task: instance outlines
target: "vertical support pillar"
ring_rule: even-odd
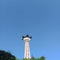
[[[29,42],[27,41],[25,41],[25,49],[24,58],[28,58],[26,59],[31,58],[30,53],[30,49]]]

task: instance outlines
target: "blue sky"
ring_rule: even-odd
[[[36,57],[45,56],[47,60],[56,60],[60,59],[60,1],[58,0],[0,0],[0,49],[5,50],[10,52],[18,58],[23,58],[24,56],[24,43],[21,39],[22,35],[28,34],[32,36],[32,39],[30,43],[31,51],[31,55],[35,56]]]

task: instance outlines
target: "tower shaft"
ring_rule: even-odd
[[[31,58],[30,54],[30,50],[29,41],[25,41],[25,49],[24,58],[28,58],[26,59]]]
[[[22,40],[24,40],[25,44],[25,49],[24,58],[29,59],[31,58],[30,53],[30,48],[29,43],[32,37],[28,35],[24,35],[26,36],[22,36]]]

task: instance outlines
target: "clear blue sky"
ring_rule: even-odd
[[[31,55],[34,55],[36,57],[45,56],[47,60],[60,60],[60,0],[0,0],[0,49],[2,49],[8,51],[9,51],[18,58],[23,58],[24,56],[24,43],[21,39],[22,35],[28,34],[32,36],[32,39],[30,43],[31,51]]]

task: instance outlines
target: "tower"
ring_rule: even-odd
[[[24,35],[26,36],[22,36],[22,40],[24,40],[25,46],[24,58],[28,58],[27,59],[31,58],[30,53],[30,48],[29,43],[32,37],[28,35]]]

